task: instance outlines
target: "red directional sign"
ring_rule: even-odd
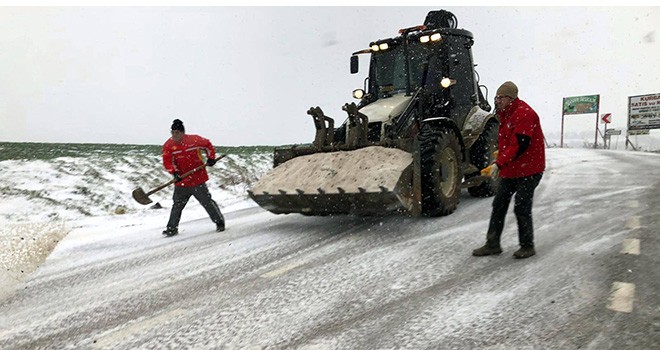
[[[611,123],[611,113],[604,113],[606,114],[602,114],[601,117],[602,122],[608,124],[606,123]]]

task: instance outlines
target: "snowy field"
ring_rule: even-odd
[[[145,207],[135,202],[131,195],[134,188],[141,187],[146,191],[170,180],[171,176],[163,169],[159,146],[56,144],[30,144],[0,143],[0,223],[24,222],[69,221],[93,217],[103,217],[143,212]],[[216,152],[229,154],[208,171],[210,180],[207,184],[215,200],[222,205],[229,205],[246,198],[246,188],[272,167],[272,149],[252,147],[218,148]],[[171,186],[150,196],[154,203],[170,200],[172,193]]]

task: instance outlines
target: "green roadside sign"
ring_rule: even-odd
[[[581,114],[598,113],[599,95],[587,95],[589,96],[566,97],[563,100],[563,114],[566,115]]]

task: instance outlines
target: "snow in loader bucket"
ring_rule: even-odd
[[[262,207],[276,214],[297,213],[308,215],[351,214],[356,215],[382,215],[387,212],[400,211],[408,211],[412,209],[411,195],[412,189],[413,159],[411,154],[400,149],[372,146],[351,151],[341,151],[325,153],[317,153],[296,157],[281,164],[260,179],[248,192],[251,198]]]

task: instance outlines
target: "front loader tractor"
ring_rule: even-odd
[[[262,207],[274,213],[300,213],[306,215],[331,215],[335,214],[380,215],[391,212],[403,212],[413,215],[438,216],[451,214],[458,205],[462,187],[473,196],[485,197],[493,195],[494,182],[488,177],[480,176],[480,170],[492,163],[497,144],[498,121],[482,92],[471,51],[474,42],[472,32],[457,28],[457,18],[450,11],[430,11],[423,25],[401,29],[398,36],[371,42],[369,48],[353,53],[350,62],[351,74],[359,73],[358,55],[370,55],[369,73],[363,88],[352,91],[359,103],[346,103],[341,109],[347,113],[347,119],[335,128],[334,120],[316,106],[306,111],[314,121],[316,136],[311,144],[276,149],[274,155],[274,169],[259,180],[248,192],[251,198]]]

